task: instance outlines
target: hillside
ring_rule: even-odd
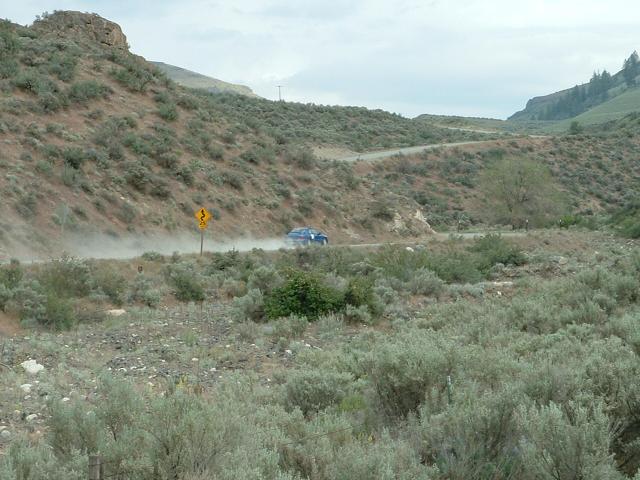
[[[126,38],[117,25],[95,16],[70,12],[56,12],[26,28],[6,22],[1,23],[0,138],[3,148],[0,154],[0,252],[2,256],[66,250],[107,254],[99,250],[128,241],[141,245],[158,245],[179,250],[197,234],[193,211],[204,205],[216,215],[206,237],[220,241],[236,238],[277,238],[294,225],[311,224],[327,231],[334,242],[345,243],[421,235],[428,231],[422,216],[439,229],[455,225],[459,217],[473,224],[483,221],[481,192],[477,188],[477,177],[495,156],[518,155],[542,160],[551,165],[571,197],[571,209],[603,211],[620,204],[621,188],[634,192],[633,159],[638,151],[637,136],[589,135],[586,142],[575,142],[576,137],[552,139],[511,137],[500,140],[501,134],[485,134],[461,129],[436,118],[409,119],[379,110],[268,101],[264,99],[187,89],[175,84],[153,65],[128,52]],[[312,152],[357,152],[477,139],[491,140],[479,146],[437,150],[372,164],[321,160]],[[144,239],[155,235],[154,243]]]
[[[56,12],[37,21],[29,28],[5,22],[0,23],[0,143],[1,236],[3,252],[30,251],[50,252],[95,238],[97,243],[148,234],[177,236],[196,233],[193,212],[204,204],[219,218],[208,233],[218,239],[241,236],[278,237],[297,224],[313,224],[328,231],[337,240],[360,236],[388,235],[391,222],[371,218],[370,208],[377,194],[375,186],[360,182],[349,164],[323,162],[314,157],[311,147],[324,146],[360,150],[475,138],[479,135],[420,124],[391,113],[352,107],[331,107],[274,102],[240,95],[214,94],[181,88],[145,60],[130,53],[122,30],[115,24],[97,16],[72,12]],[[404,197],[389,207],[400,216],[412,217],[419,204]]]
[[[577,121],[582,125],[586,125],[601,124],[613,120],[619,119],[633,112],[640,112],[640,86],[632,89],[627,90],[623,93],[569,120],[560,123],[559,128],[568,128],[571,121]]]
[[[189,88],[202,89],[212,93],[230,93],[255,97],[257,95],[247,86],[230,83],[210,77],[179,67],[160,62],[149,62],[154,65],[170,79],[178,84]]]
[[[571,88],[543,96],[535,97],[528,101],[524,110],[514,113],[508,120],[517,122],[538,121],[555,121],[573,119],[580,116],[592,123],[596,123],[622,117],[638,108],[633,95],[626,99],[622,98],[636,89],[637,81],[640,76],[640,64],[638,55],[635,51],[626,61],[622,70],[611,76],[605,69],[602,73],[595,72],[589,82],[577,85]],[[633,101],[630,105],[627,100]]]

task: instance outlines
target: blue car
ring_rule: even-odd
[[[296,228],[287,234],[285,241],[286,245],[297,246],[306,246],[311,244],[328,245],[328,239],[327,235],[311,227],[304,227],[302,228]]]

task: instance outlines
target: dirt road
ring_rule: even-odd
[[[482,140],[478,141],[469,141],[434,144],[408,147],[364,153],[342,157],[335,160],[348,162],[365,161],[373,161],[391,157],[400,154],[408,155],[441,148],[451,148],[459,146],[490,143],[496,140]]]
[[[374,161],[392,157],[399,154],[408,155],[441,148],[452,148],[461,146],[472,145],[490,144],[496,141],[495,138],[490,140],[483,140],[467,141],[448,143],[444,143],[416,146],[400,148],[356,154],[337,158],[335,160],[348,162],[365,161]],[[539,139],[547,138],[546,136],[538,135],[530,135],[520,138]]]

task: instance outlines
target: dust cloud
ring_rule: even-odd
[[[200,235],[176,234],[178,235],[146,236],[135,235],[114,237],[105,235],[84,235],[80,237],[67,239],[63,247],[64,252],[70,255],[83,258],[112,259],[125,259],[138,257],[144,253],[152,251],[165,255],[169,255],[176,251],[181,254],[200,253]],[[215,240],[204,238],[204,252],[226,252],[234,249],[238,251],[249,251],[253,249],[276,250],[286,247],[283,238],[274,238],[258,239],[246,237],[236,239]]]

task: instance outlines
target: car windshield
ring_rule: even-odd
[[[305,233],[305,230],[307,229],[301,228],[296,228],[298,229],[294,229],[289,233],[292,234],[300,234]]]

